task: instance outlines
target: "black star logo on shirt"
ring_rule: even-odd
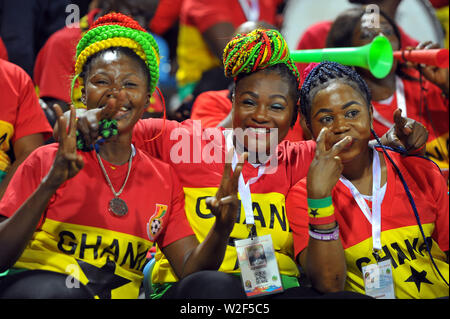
[[[94,266],[86,262],[81,260],[77,260],[78,264],[85,274],[89,281],[86,287],[95,295],[102,299],[110,299],[112,290],[131,282],[131,280],[119,276],[114,273],[116,266],[116,264],[108,258],[104,266],[100,268]]]
[[[318,210],[319,209],[312,209],[311,207],[310,212],[309,214],[313,217],[315,217],[319,215]]]
[[[420,273],[411,266],[410,265],[411,271],[411,276],[404,281],[407,282],[414,282],[419,292],[420,292],[421,283],[434,284],[431,282],[426,278],[427,272],[424,270],[421,272]]]

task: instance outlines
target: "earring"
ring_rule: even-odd
[[[86,105],[86,99],[83,95],[80,99],[81,103],[84,105]]]

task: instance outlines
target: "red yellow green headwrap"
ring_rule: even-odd
[[[291,71],[297,80],[300,89],[300,75],[294,63],[290,58],[290,52],[286,42],[282,35],[277,30],[267,29],[257,29],[249,33],[237,35],[229,42],[224,50],[223,58],[223,62],[225,70],[225,76],[234,78],[242,73],[250,73],[281,63],[285,64]]]
[[[77,78],[81,85],[83,80],[79,76],[83,69],[83,67],[89,57],[99,52],[112,47],[125,47],[134,51],[147,65],[150,75],[150,93],[154,93],[159,77],[159,50],[157,44],[152,35],[148,33],[133,19],[121,13],[110,13],[96,20],[90,29],[84,35],[77,45],[76,52],[75,75],[72,82],[72,93]]]

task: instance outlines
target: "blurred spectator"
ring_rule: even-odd
[[[326,48],[326,40],[328,33],[331,28],[333,21],[321,21],[310,26],[302,35],[297,46],[297,50],[315,49]],[[349,2],[356,4],[375,4],[390,17],[394,20],[399,5],[402,0],[349,0]],[[419,42],[409,36],[399,27],[403,48],[410,46],[416,47]],[[308,63],[297,63],[300,74],[302,74]]]
[[[66,13],[65,15],[66,6],[70,4],[71,0],[0,0],[0,34],[7,49],[9,60],[23,68],[32,77],[35,59],[37,54],[48,38],[52,34],[65,25]]]
[[[283,4],[284,0],[239,0],[219,1],[197,0],[183,0],[181,8],[177,55],[177,61],[179,65],[176,76],[178,87],[179,100],[184,103],[179,109],[177,104],[172,111],[172,117],[178,120],[189,118],[193,100],[203,91],[226,89],[231,82],[224,77],[221,59],[226,44],[230,40],[238,26],[247,21],[264,21],[276,26],[277,20],[278,6]]]
[[[449,126],[448,118],[449,114],[449,70],[432,66],[415,65],[411,68],[395,60],[391,71],[386,77],[379,79],[374,77],[369,70],[362,68],[357,68],[357,72],[361,75],[366,82],[371,92],[373,109],[373,130],[381,137],[393,124],[393,112],[400,107],[403,116],[416,120],[425,126],[429,133],[426,148],[426,155],[438,165],[444,174],[448,177],[449,160],[448,156]],[[327,40],[327,47],[357,47],[368,44],[378,35],[383,34],[388,38],[394,51],[402,47],[402,38],[396,23],[380,10],[380,24],[378,29],[366,23],[369,14],[362,8],[354,8],[346,11],[337,17],[330,30]],[[418,45],[417,49],[431,49],[435,47],[430,43],[426,42]]]
[[[0,198],[2,197],[10,180],[17,168],[30,153],[39,146],[43,145],[46,138],[50,137],[52,130],[47,121],[38,101],[31,78],[27,75],[25,71],[18,66],[0,58],[0,94],[2,101],[0,108]]]

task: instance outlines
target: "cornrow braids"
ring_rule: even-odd
[[[290,54],[288,46],[284,38],[277,30],[269,29],[258,29],[246,34],[237,34],[227,45],[224,50],[223,57],[223,61],[225,76],[232,77],[236,80],[237,76],[241,74],[249,74],[259,70],[265,69],[277,64],[285,64],[296,79],[298,90],[300,87],[300,75],[295,65],[290,58]]]
[[[319,64],[311,70],[305,79],[300,92],[300,108],[302,113],[305,118],[308,125],[310,124],[310,113],[313,99],[318,92],[328,86],[331,81],[336,80],[341,80],[346,84],[352,87],[359,92],[366,101],[368,108],[371,104],[371,99],[372,99],[370,91],[366,83],[358,73],[351,68],[340,64],[339,63],[326,61]]]
[[[144,61],[150,75],[149,84],[151,95],[154,91],[159,79],[159,50],[155,39],[148,33],[133,19],[121,13],[110,13],[96,20],[88,31],[83,36],[77,45],[76,52],[75,75],[72,81],[72,94],[77,78],[81,85],[83,80],[80,76],[84,67],[91,57],[102,51],[111,48],[130,48],[140,59]]]

